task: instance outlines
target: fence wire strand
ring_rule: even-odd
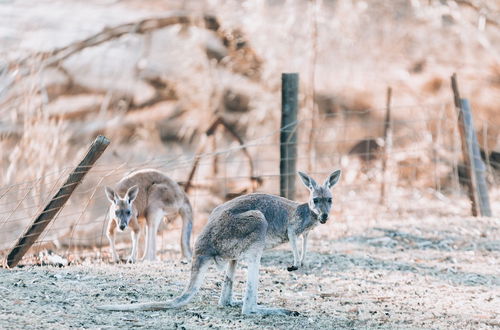
[[[192,181],[193,191],[189,194],[194,210],[196,228],[201,228],[211,208],[235,196],[254,191],[277,193],[279,189],[279,134],[285,127],[254,138],[249,138],[242,144],[217,144],[218,149],[192,155],[178,154],[165,157],[154,157],[144,161],[123,161],[116,163],[96,163],[86,178],[87,183],[77,188],[64,209],[58,207],[42,211],[72,167],[68,166],[35,179],[0,187],[0,251],[6,251],[31,222],[34,215],[43,212],[58,211],[58,215],[35,242],[33,251],[45,249],[46,244],[54,244],[57,253],[74,258],[97,253],[99,260],[108,255],[102,249],[108,245],[105,238],[106,225],[109,219],[107,199],[103,197],[103,187],[113,185],[124,175],[138,169],[149,168],[161,170],[167,174],[176,173],[173,178],[183,185],[194,162],[198,162],[197,171]],[[384,146],[383,135],[373,133],[382,130],[384,123],[373,119],[347,122],[338,114],[327,114],[318,119],[319,124],[317,138],[312,145],[315,149],[315,172],[310,174],[321,179],[334,169],[341,168],[344,172],[341,184],[335,189],[336,195],[335,214],[346,221],[358,218],[379,217],[388,212],[398,212],[404,214],[419,214],[436,212],[454,214],[468,213],[468,203],[462,187],[467,179],[462,176],[459,140],[456,125],[456,117],[448,118],[447,104],[394,106],[391,110],[421,108],[440,108],[426,118],[395,119],[392,124],[394,130],[393,147],[388,157],[391,164],[388,169],[390,179],[386,184],[389,188],[389,205],[379,205],[379,197],[377,193],[381,178],[380,154]],[[307,164],[308,158],[304,150],[309,144],[300,128],[312,119],[306,117],[295,121],[299,136],[297,161],[299,169]],[[253,178],[246,174],[250,163],[242,153],[245,149],[251,154],[254,170],[253,176],[261,180],[260,186],[256,188],[249,185]],[[494,160],[487,159],[488,173],[496,173],[499,164]],[[167,241],[171,231],[179,231],[178,225],[171,230],[161,232],[162,242]],[[298,198],[305,200],[307,193],[298,186]],[[38,188],[42,183],[47,189],[42,191]],[[68,187],[76,183],[68,183],[62,187]]]

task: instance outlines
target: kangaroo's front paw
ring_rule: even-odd
[[[288,272],[289,271],[293,271],[298,270],[298,267],[296,266],[291,266],[287,267]]]
[[[130,256],[130,257],[127,258],[126,263],[129,264],[129,263],[131,264],[136,263],[136,259]]]

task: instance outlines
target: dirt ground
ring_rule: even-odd
[[[306,267],[295,272],[288,272],[285,267],[290,264],[292,257],[287,245],[264,254],[260,276],[259,302],[266,305],[285,307],[299,312],[299,316],[241,316],[239,308],[219,308],[217,304],[223,274],[215,268],[211,269],[203,287],[192,303],[181,309],[162,312],[102,312],[95,309],[96,305],[122,302],[155,301],[171,299],[182,291],[189,274],[189,265],[181,262],[178,255],[172,260],[132,265],[117,265],[89,263],[60,268],[43,266],[18,268],[12,270],[0,269],[0,328],[178,328],[182,329],[207,328],[291,329],[363,328],[500,328],[500,219],[451,218],[400,220],[395,219],[362,224],[332,223],[317,228],[313,231]],[[245,277],[244,265],[237,270],[236,299],[241,298]]]

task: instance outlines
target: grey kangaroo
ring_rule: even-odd
[[[267,194],[251,194],[239,197],[216,207],[209,217],[209,221],[196,241],[192,263],[190,282],[182,294],[170,302],[99,306],[98,309],[111,311],[162,310],[181,307],[189,302],[201,287],[208,267],[213,262],[219,265],[227,263],[225,276],[218,305],[225,306],[242,305],[242,314],[271,314],[292,315],[297,313],[286,309],[265,307],[257,304],[258,276],[261,256],[265,248],[271,248],[288,241],[292,248],[295,263],[287,269],[291,271],[296,270],[302,263],[306,254],[307,233],[319,223],[326,223],[332,204],[332,194],[330,190],[339,180],[341,171],[337,170],[328,177],[323,185],[319,185],[305,173],[299,172],[302,181],[310,191],[310,197],[308,203],[301,204],[281,197]],[[239,303],[232,300],[233,284],[236,264],[244,258],[248,264],[246,289],[243,301]],[[299,259],[297,239],[301,234],[303,239],[302,252]]]
[[[109,210],[110,218],[108,225],[107,236],[109,240],[113,259],[116,263],[119,259],[115,246],[115,233],[117,226],[121,232],[130,226],[132,239],[132,250],[127,262],[135,262],[137,258],[137,246],[142,227],[146,226],[146,245],[143,259],[153,261],[156,257],[156,236],[159,225],[164,218],[174,219],[179,213],[183,221],[181,240],[181,249],[184,257],[190,259],[192,254],[190,246],[190,238],[192,229],[193,217],[192,207],[186,194],[177,183],[159,171],[150,169],[134,171],[120,180],[114,190],[106,186],[105,190],[107,197],[111,203]]]

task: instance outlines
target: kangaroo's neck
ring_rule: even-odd
[[[299,234],[310,229],[318,223],[318,219],[316,214],[310,210],[308,203],[304,203],[297,206],[294,216],[296,222],[295,227],[296,233]]]

